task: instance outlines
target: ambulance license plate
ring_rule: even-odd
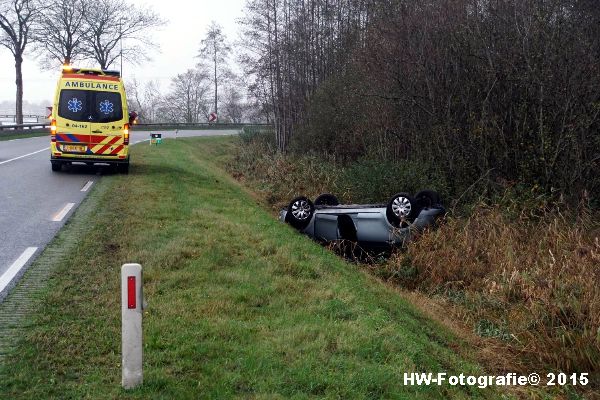
[[[74,153],[85,153],[87,149],[87,147],[85,146],[77,146],[70,144],[66,144],[64,145],[63,146],[63,151],[68,151]]]
[[[86,146],[76,145],[63,145],[63,151],[68,152],[74,152],[85,153],[87,149]]]

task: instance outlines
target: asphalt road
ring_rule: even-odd
[[[76,165],[59,173],[53,173],[50,167],[49,136],[32,138],[0,141],[0,301],[4,298],[30,264],[53,238],[85,197],[90,188],[100,180],[104,169],[97,166]],[[151,131],[155,133],[161,132],[164,138],[199,136],[229,135],[239,133],[233,130],[183,130],[178,132],[174,131]],[[141,131],[132,131],[131,143],[136,144],[149,139],[149,132]]]

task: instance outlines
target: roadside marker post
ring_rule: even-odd
[[[130,263],[122,265],[121,274],[122,322],[122,385],[124,389],[132,389],[139,386],[143,383],[143,379],[142,358],[143,360],[142,333],[143,300],[142,285],[142,268],[140,264]]]

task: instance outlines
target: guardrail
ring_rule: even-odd
[[[26,118],[44,118],[46,117],[38,114],[23,114],[23,117]],[[5,114],[0,114],[0,118],[16,118],[16,116],[15,114],[11,114],[3,113]]]
[[[245,127],[258,127],[263,128],[272,127],[272,124],[256,123],[146,123],[134,125],[133,129],[141,129],[146,130],[146,128],[152,129],[156,129],[160,128],[165,129],[241,129]]]
[[[159,129],[166,130],[175,129],[179,129],[183,130],[188,129],[227,129],[258,128],[268,128],[273,126],[272,124],[256,123],[151,123],[149,124],[138,124],[134,125],[134,129],[146,130]],[[29,124],[7,125],[0,125],[0,135],[41,132],[49,128],[50,124],[46,123],[40,124]]]
[[[44,132],[49,128],[50,124],[46,123],[39,124],[29,124],[7,125],[0,125],[0,135],[4,135],[25,133],[29,133]]]
[[[31,114],[24,114],[23,117],[25,119],[36,119],[36,122],[38,122],[47,118],[47,117],[43,115]],[[14,114],[9,114],[3,113],[5,114],[0,114],[0,119],[9,119],[13,121],[13,122],[16,121],[16,115]]]

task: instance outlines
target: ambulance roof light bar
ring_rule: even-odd
[[[87,75],[115,76],[120,78],[120,72],[113,70],[106,70],[87,68],[77,68],[70,65],[62,65],[62,74],[68,74],[77,73]]]

